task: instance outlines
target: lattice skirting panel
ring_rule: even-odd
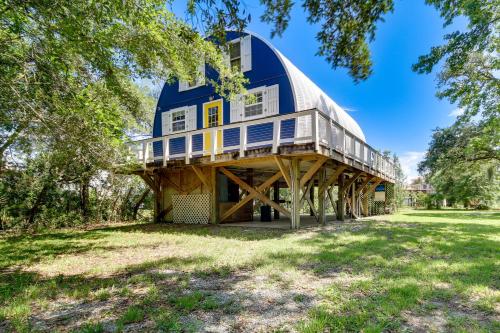
[[[172,195],[173,217],[173,223],[199,224],[208,224],[210,215],[210,194],[191,194],[189,195]]]

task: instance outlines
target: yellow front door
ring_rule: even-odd
[[[203,128],[210,128],[220,126],[223,124],[223,104],[221,99],[214,101],[204,103],[203,108]],[[212,150],[212,133],[207,131],[204,135],[204,145],[205,155],[209,155]],[[222,129],[217,131],[216,153],[222,152]]]

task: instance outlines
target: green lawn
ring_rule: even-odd
[[[367,220],[332,224],[327,227],[295,232],[220,227],[141,224],[102,228],[88,231],[66,230],[37,235],[0,238],[0,331],[156,332],[237,331],[293,331],[306,332],[349,331],[379,332],[384,331],[465,331],[500,331],[500,213],[451,210],[435,211],[413,210]]]

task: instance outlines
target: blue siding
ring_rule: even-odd
[[[248,127],[247,136],[247,142],[251,144],[251,143],[255,143],[259,142],[268,141],[273,139],[273,123],[271,122],[269,123],[262,124],[250,126]]]
[[[240,144],[240,129],[238,128],[230,128],[232,129],[227,129],[223,131],[223,139],[224,147],[228,147],[238,145]]]
[[[202,151],[203,149],[203,134],[197,134],[192,136],[192,150],[193,152]]]
[[[280,138],[283,139],[287,139],[294,138],[295,132],[295,119],[290,119],[286,120],[281,121],[281,127]]]
[[[287,114],[295,111],[294,106],[293,94],[287,74],[279,59],[271,48],[264,42],[252,35],[252,70],[244,73],[249,80],[249,84],[247,84],[247,89],[268,85],[279,84],[279,98],[280,114]],[[178,91],[178,82],[164,84],[157,106],[157,110],[155,116],[153,130],[153,137],[158,137],[162,135],[161,130],[161,113],[166,112],[174,108],[190,105],[197,105],[197,129],[203,128],[203,103],[220,98],[212,86],[205,86],[181,92]],[[229,146],[235,144],[239,144],[239,134],[235,131],[229,131],[224,137],[225,146]],[[170,153],[173,154],[184,152],[184,140],[174,139],[178,141],[170,143]],[[223,107],[223,124],[230,124],[230,103],[224,100]],[[219,75],[210,66],[206,66],[206,75],[208,79],[217,80]],[[268,125],[267,130],[262,129],[267,137],[260,140],[270,140],[272,137],[272,127]],[[160,156],[162,153],[162,147],[160,143],[154,147],[155,156]],[[196,148],[202,148],[202,138],[193,139],[193,143]],[[239,37],[238,33],[232,32],[228,32],[228,41]],[[249,135],[249,140],[257,140]],[[285,131],[284,123],[281,128]],[[293,129],[291,132],[293,137]]]
[[[154,142],[153,145],[153,149],[154,157],[155,157],[163,156],[163,142]]]
[[[185,153],[185,144],[186,140],[185,137],[178,137],[180,138],[175,138],[170,140],[170,145],[169,149],[170,151],[170,155]]]

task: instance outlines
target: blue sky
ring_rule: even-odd
[[[271,27],[259,21],[263,9],[257,1],[243,1],[247,11],[251,13],[252,19],[248,29],[269,40],[287,57],[340,105],[346,109],[362,128],[369,144],[382,150],[388,149],[398,154],[410,179],[416,176],[416,165],[426,151],[433,128],[451,125],[454,120],[454,112],[456,108],[445,100],[439,100],[435,95],[436,88],[435,73],[428,75],[420,75],[412,72],[411,65],[416,62],[419,55],[426,54],[432,46],[442,44],[445,31],[442,26],[443,22],[434,8],[424,4],[424,0],[412,0],[400,1],[396,0],[394,13],[387,15],[385,21],[378,24],[375,41],[370,45],[373,63],[373,75],[366,81],[356,84],[344,69],[333,70],[324,59],[315,55],[318,48],[318,43],[315,38],[316,33],[321,27],[317,25],[311,25],[306,22],[306,16],[299,2],[292,11],[290,25],[282,37],[270,38]],[[175,1],[173,7],[174,12],[183,18],[185,9],[185,1]]]

